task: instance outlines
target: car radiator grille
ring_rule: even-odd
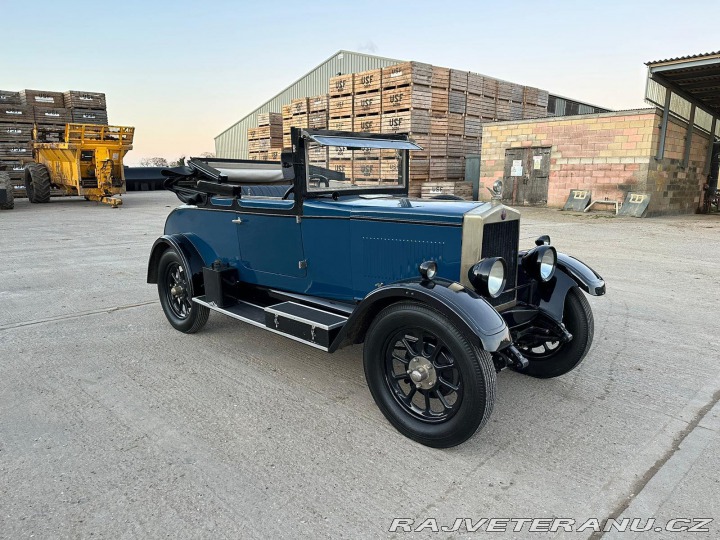
[[[493,257],[501,257],[506,261],[508,273],[506,284],[506,289],[515,289],[517,280],[517,263],[519,247],[519,220],[510,220],[495,223],[485,224],[483,228],[482,258]],[[516,297],[516,291],[513,290],[502,294],[497,298],[489,300],[492,305],[497,306],[514,301]]]

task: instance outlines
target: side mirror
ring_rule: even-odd
[[[281,151],[281,160],[283,179],[291,181],[295,179],[294,170],[293,159],[294,155],[292,151]]]

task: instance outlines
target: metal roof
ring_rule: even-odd
[[[650,61],[645,63],[645,65],[656,65],[692,59],[717,55],[720,55],[720,51],[714,52],[702,53],[684,56],[661,60]]]
[[[716,117],[720,115],[720,51],[651,62],[647,62],[650,79],[657,82],[679,96]]]
[[[294,99],[319,95],[328,93],[329,78],[340,74],[353,73],[385,67],[405,61],[343,50],[340,50],[321,63],[305,75],[294,82],[266,102],[215,137],[216,155],[229,158],[247,158],[247,132],[248,128],[257,126],[257,114],[268,112],[281,112],[282,106],[288,104]]]

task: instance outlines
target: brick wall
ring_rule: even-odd
[[[709,138],[696,131],[693,136],[690,165],[687,169],[681,167],[686,128],[681,122],[673,120],[669,123],[665,159],[657,163],[655,159],[659,137],[661,116],[655,108],[611,113],[484,124],[481,158],[481,183],[486,186],[503,177],[506,149],[522,147],[551,147],[551,159],[549,177],[548,206],[563,206],[571,189],[590,189],[594,199],[623,200],[628,190],[651,194],[650,213],[668,213],[691,212],[697,205],[703,180],[702,175]]]
[[[652,153],[645,190],[651,197],[647,215],[691,213],[698,207],[701,196],[702,186],[707,180],[704,170],[708,152],[709,136],[695,129],[692,136],[688,166],[682,167],[688,125],[671,117],[667,131],[664,158],[658,162],[654,157],[658,147],[661,122],[661,116],[658,112],[656,116]]]

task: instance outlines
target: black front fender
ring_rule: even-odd
[[[562,321],[564,310],[565,299],[569,290],[576,286],[579,287],[587,293],[596,296],[604,295],[606,288],[604,279],[591,268],[579,260],[563,253],[557,253],[557,265],[554,275],[549,281],[544,283],[530,278],[526,275],[523,276],[525,280],[533,282],[525,294],[531,294],[529,298],[520,298],[526,303],[535,306],[558,322]],[[518,268],[520,272],[524,272],[520,264]]]
[[[424,280],[417,278],[383,286],[369,293],[356,308],[330,347],[330,353],[343,346],[362,342],[372,321],[382,309],[396,302],[409,300],[428,306],[444,315],[480,347],[489,352],[494,352],[511,344],[510,333],[504,320],[495,309],[483,298],[459,284],[444,279]]]
[[[574,280],[576,284],[588,294],[596,296],[601,296],[605,294],[606,290],[606,286],[602,277],[590,267],[581,261],[573,257],[563,253],[557,253],[557,267]]]
[[[147,278],[147,283],[157,283],[158,277],[158,262],[163,253],[168,249],[172,249],[177,252],[183,261],[185,267],[192,277],[193,291],[193,295],[200,295],[204,294],[203,272],[202,269],[205,264],[198,251],[189,239],[184,234],[174,234],[172,235],[164,235],[156,240],[152,248],[148,265]]]

